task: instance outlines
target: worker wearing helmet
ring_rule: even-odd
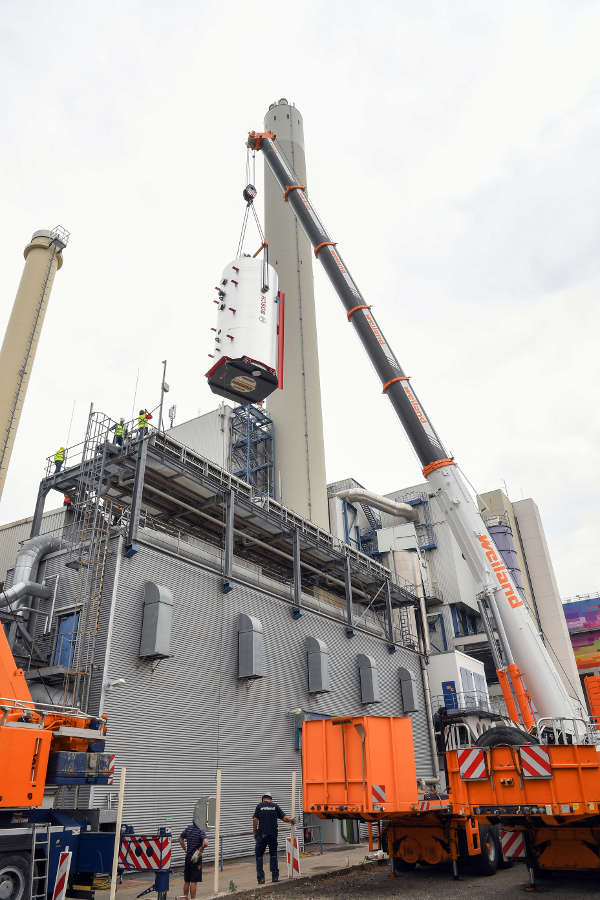
[[[127,435],[128,431],[127,426],[123,417],[121,417],[118,423],[112,426],[111,430],[115,432],[115,435],[113,439],[113,443],[122,447],[124,442],[124,439]]]
[[[140,409],[138,416],[137,422],[138,434],[138,438],[141,439],[145,437],[148,433],[149,427],[148,423],[152,416],[146,409]]]
[[[55,467],[55,474],[60,472],[65,458],[65,447],[60,447],[54,454],[53,460]]]
[[[277,853],[277,840],[278,820],[295,824],[295,819],[285,815],[279,805],[274,803],[270,792],[264,792],[260,803],[256,807],[253,819],[253,830],[256,841],[255,848],[257,879],[259,884],[265,883],[265,876],[263,864],[264,849],[269,848],[270,868],[273,883],[279,881],[279,873]]]

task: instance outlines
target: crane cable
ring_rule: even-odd
[[[262,245],[256,255],[263,249],[263,289],[268,291],[269,283],[268,250],[268,243],[265,239],[265,235],[258,215],[254,206],[254,200],[257,194],[255,186],[256,166],[256,151],[246,148],[246,186],[243,192],[243,197],[246,202],[236,256],[238,258],[243,255],[243,250],[250,210],[251,210]]]

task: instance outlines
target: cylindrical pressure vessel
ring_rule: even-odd
[[[0,353],[0,498],[2,494],[16,433],[18,427],[43,322],[55,274],[62,264],[62,253],[69,235],[62,229],[58,228],[52,231],[46,230],[36,231],[24,251],[25,265]]]
[[[211,390],[215,393],[241,403],[256,403],[264,399],[276,389],[282,377],[283,355],[283,299],[278,290],[278,278],[275,269],[261,259],[244,256],[235,259],[225,267],[215,298],[218,310],[214,334],[213,365],[206,374]]]

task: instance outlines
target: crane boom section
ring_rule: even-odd
[[[496,550],[462,474],[450,459],[435,429],[341,256],[288,162],[277,147],[274,133],[250,132],[247,145],[252,149],[262,151],[272,172],[314,248],[315,256],[320,260],[345,308],[349,320],[353,325],[423,466],[423,473],[430,484],[482,595],[491,596],[501,621],[496,623],[498,631],[505,633],[508,641],[506,667],[513,659],[525,676],[540,717],[581,717],[580,706],[567,690],[500,555]]]
[[[315,254],[325,269],[346,310],[347,314],[376,370],[385,391],[403,424],[423,466],[447,458],[447,454],[424,409],[377,322],[336,247],[319,218],[306,193],[304,187],[297,184],[296,176],[279,150],[273,136],[250,134],[248,146],[262,150],[274,175],[281,187],[285,197],[315,249]]]

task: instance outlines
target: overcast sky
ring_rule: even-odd
[[[600,528],[598,373],[600,258],[600,1],[354,2],[180,2],[3,1],[0,23],[0,72],[3,88],[1,192],[5,235],[0,246],[0,327],[3,332],[22,270],[22,250],[34,230],[61,224],[73,233],[50,302],[0,510],[1,523],[31,514],[45,456],[60,445],[81,439],[90,402],[115,417],[131,414],[138,369],[137,406],[158,403],[162,359],[167,358],[178,423],[217,405],[203,378],[209,362],[215,279],[235,252],[241,223],[246,133],[260,128],[269,103],[285,95],[303,112],[310,194],[440,434],[478,491],[506,486],[512,500],[533,496],[540,508],[563,597],[600,588],[596,559]],[[420,467],[323,272],[315,271],[328,481],[350,476],[383,493],[420,481]]]

